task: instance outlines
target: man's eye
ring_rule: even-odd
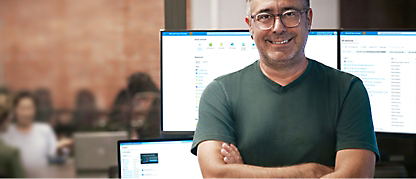
[[[292,17],[296,16],[296,13],[295,12],[287,12],[282,15],[288,17]]]
[[[259,14],[258,19],[262,20],[263,18],[263,20],[272,18],[272,16],[268,14],[262,14],[264,15],[260,15]]]

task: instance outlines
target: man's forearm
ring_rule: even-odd
[[[333,172],[333,168],[328,167],[320,164],[315,163],[311,163],[295,165],[286,167],[262,167],[243,164],[235,164],[231,163],[226,164],[224,157],[221,153],[222,147],[223,142],[219,141],[206,141],[199,144],[198,151],[198,158],[202,174],[206,178],[295,178],[293,177],[302,178],[319,178],[329,173]]]
[[[335,171],[324,176],[322,178],[373,178],[374,175],[376,156],[374,152],[368,150],[358,149],[346,149],[337,152],[336,160],[336,164]]]
[[[374,176],[374,172],[371,174],[360,172],[359,171],[353,172],[346,170],[338,170],[336,171],[335,171],[326,175],[322,176],[322,178],[373,178]]]
[[[333,171],[331,168],[319,164],[311,163],[306,163],[308,164],[303,164],[285,167],[263,167],[241,164],[226,164],[222,165],[215,169],[212,169],[216,172],[210,172],[210,174],[206,174],[203,172],[205,178],[294,178],[292,177],[299,178],[318,178],[323,176]]]

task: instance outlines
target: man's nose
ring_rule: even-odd
[[[272,31],[277,34],[280,34],[287,30],[285,25],[282,23],[281,18],[282,17],[277,17],[279,16],[275,17],[274,25],[272,27]]]

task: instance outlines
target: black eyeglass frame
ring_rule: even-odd
[[[260,13],[253,15],[250,16],[254,21],[257,27],[262,30],[268,30],[274,27],[276,22],[276,17],[279,17],[280,22],[286,27],[289,28],[293,28],[297,27],[300,23],[302,18],[302,14],[312,9],[310,8],[306,8],[308,9],[300,10],[301,11],[297,10],[293,9],[294,10],[288,10],[282,13],[278,14],[264,13]],[[284,22],[283,22],[281,17],[286,13],[288,13],[289,12],[298,12],[300,13],[300,17],[296,25],[292,26],[286,26]],[[257,26],[256,20],[257,22],[257,18],[254,18],[262,14],[267,14],[273,16],[273,24],[268,28],[260,28],[258,24]]]

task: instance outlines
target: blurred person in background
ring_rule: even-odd
[[[122,89],[118,94],[114,100],[111,113],[109,114],[108,129],[108,130],[113,131],[128,131],[129,127],[129,122],[131,107],[131,100],[128,94],[127,89]]]
[[[6,87],[0,87],[0,105],[9,105],[11,104],[6,104],[6,103],[11,101],[11,99],[10,99],[12,95],[11,94],[10,90]]]
[[[30,177],[43,177],[41,169],[45,169],[50,161],[54,161],[56,158],[56,151],[60,148],[69,144],[65,142],[58,144],[54,133],[50,125],[45,123],[38,122],[34,122],[36,114],[36,103],[34,98],[30,92],[24,91],[17,94],[13,102],[14,112],[14,119],[15,123],[10,125],[2,137],[5,143],[19,149],[21,153],[23,165],[25,169],[25,173]]]
[[[133,129],[131,137],[134,139],[160,138],[160,94],[155,92],[139,92],[133,97],[132,102],[131,119],[130,123]]]
[[[61,150],[58,150],[58,155],[71,155],[73,152],[73,145],[72,147],[73,141],[73,134],[76,130],[76,128],[73,122],[72,117],[72,111],[71,111],[67,109],[60,109],[55,112],[54,126],[54,130],[57,137],[58,143],[67,143],[68,145],[62,147]]]
[[[76,98],[75,110],[73,116],[74,121],[78,131],[85,131],[92,130],[94,127],[94,122],[98,117],[98,112],[96,107],[95,98],[92,92],[88,91],[90,90],[83,89],[78,92]]]
[[[36,90],[34,94],[35,99],[37,103],[36,120],[36,121],[45,122],[50,122],[53,115],[53,107],[50,93],[48,89],[41,88],[37,90]]]
[[[23,168],[21,162],[20,153],[18,149],[8,145],[4,143],[0,137],[0,178],[20,178],[25,177]],[[0,136],[6,131],[9,124],[11,118],[10,111],[10,107],[11,105],[9,101],[11,101],[9,96],[5,95],[2,90],[0,93],[0,98],[1,102],[0,107]]]
[[[55,112],[54,127],[55,133],[58,139],[58,140],[62,138],[72,138],[73,133],[75,132],[76,128],[74,124],[72,115],[72,111],[71,111],[67,109],[60,109]]]
[[[108,131],[109,129],[109,115],[107,111],[105,110],[101,110],[97,111],[97,117],[95,121],[94,120],[93,129],[95,131]]]
[[[131,105],[130,123],[131,129],[131,139],[160,138],[160,94],[159,90],[148,74],[139,72],[132,75],[128,78],[128,93],[132,100]]]

